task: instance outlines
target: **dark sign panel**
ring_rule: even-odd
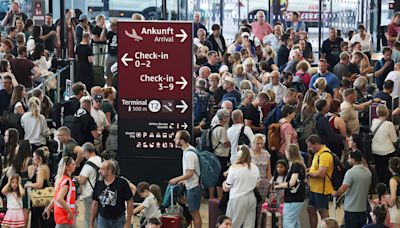
[[[184,22],[165,22],[154,21],[150,22],[118,22],[118,76],[119,98],[118,102],[119,124],[118,138],[119,142],[119,156],[122,171],[132,178],[147,175],[144,179],[151,181],[156,177],[148,171],[156,172],[154,164],[165,165],[168,170],[166,174],[157,171],[157,175],[166,178],[180,173],[181,150],[175,147],[174,140],[176,130],[185,129],[191,131],[192,127],[192,39],[192,23]]]

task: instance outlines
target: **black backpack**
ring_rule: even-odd
[[[84,164],[84,165],[88,165],[92,167],[95,170],[96,174],[96,183],[99,179],[99,175],[100,177],[99,171],[100,167],[97,166],[97,165],[90,161],[86,161]],[[90,179],[88,176],[87,180],[89,183],[92,189],[94,189],[95,185],[95,183],[91,183]],[[101,158],[101,162],[105,161],[103,160],[105,159]]]
[[[62,101],[54,103],[50,113],[50,116],[54,124],[54,125],[57,129],[62,126],[64,126],[65,120],[67,118],[74,115],[71,110],[71,101],[67,100],[68,101]]]
[[[332,176],[330,177],[327,172],[326,175],[329,179],[331,182],[334,189],[335,190],[339,189],[342,184],[344,178],[345,172],[345,168],[343,164],[340,160],[337,155],[329,151],[323,151],[318,157],[318,166],[320,161],[320,159],[319,161],[321,155],[325,153],[328,153],[332,155],[333,159],[334,166]],[[325,179],[324,177],[324,181],[323,192],[325,189]]]
[[[197,146],[197,150],[200,151],[205,151],[214,152],[214,150],[220,145],[220,141],[215,147],[212,145],[212,133],[214,129],[218,127],[223,127],[219,124],[214,126],[209,129],[203,131],[200,137],[200,139]]]
[[[250,146],[250,138],[249,140],[248,136],[246,136],[244,132],[245,126],[246,125],[243,125],[240,132],[238,141],[238,145],[245,145]]]

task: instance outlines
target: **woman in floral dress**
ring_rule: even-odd
[[[271,175],[270,153],[264,149],[265,143],[265,136],[261,134],[256,134],[253,139],[252,146],[252,163],[258,167],[260,175],[260,184],[257,190],[262,195],[263,201],[257,204],[257,212],[256,210],[257,218],[257,228],[261,228],[261,207],[266,198],[267,194],[269,190]]]

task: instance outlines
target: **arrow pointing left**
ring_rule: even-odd
[[[182,29],[180,29],[181,33],[182,34],[176,34],[175,36],[179,38],[183,38],[179,41],[181,42],[184,42],[188,36],[186,32]]]
[[[121,59],[122,63],[126,66],[128,66],[128,63],[126,62],[132,62],[133,60],[133,58],[128,58],[127,55],[128,57],[128,53],[125,53]]]
[[[176,108],[182,109],[180,113],[183,113],[187,110],[188,106],[184,100],[181,100],[182,105],[181,103],[181,105],[176,105]]]

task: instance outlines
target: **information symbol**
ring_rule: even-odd
[[[151,100],[148,105],[149,111],[155,113],[160,111],[161,107],[161,105],[159,101],[157,100]]]

